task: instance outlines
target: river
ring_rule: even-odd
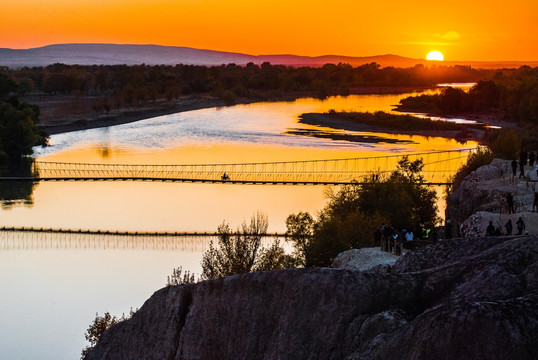
[[[200,256],[209,244],[209,238],[149,238],[0,232],[0,286],[3,290],[0,306],[0,353],[3,358],[32,359],[74,359],[85,345],[84,332],[97,313],[110,312],[117,315],[138,307],[156,290],[165,285],[167,276],[178,266],[200,273]],[[296,122],[301,113],[334,110],[389,111],[407,94],[394,95],[356,95],[319,100],[310,98],[287,102],[269,102],[193,111],[158,117],[119,126],[60,134],[51,137],[51,147],[35,148],[35,157],[41,161],[84,162],[89,163],[158,164],[234,163],[346,158],[460,149],[475,147],[476,143],[461,144],[451,139],[369,134],[409,141],[404,143],[355,143],[286,134],[289,130],[314,128]],[[314,214],[324,206],[326,186],[255,185],[127,182],[43,182],[36,185],[25,201],[4,202],[0,212],[0,226],[151,232],[214,232],[219,224],[227,220],[233,229],[259,209],[268,214],[270,232],[284,232],[286,216],[299,211],[308,211]]]

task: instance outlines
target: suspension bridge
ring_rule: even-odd
[[[424,166],[421,173],[426,185],[449,185],[453,175],[475,149],[457,150],[339,159],[246,163],[163,165],[102,164],[35,161],[30,176],[20,176],[0,177],[0,181],[16,180],[47,181],[160,181],[243,184],[259,184],[322,185],[344,185],[363,181],[370,176],[376,176],[382,179],[396,169],[398,162],[406,155],[410,161],[422,159]]]
[[[196,252],[206,251],[211,241],[216,241],[219,234],[197,233],[127,232],[54,229],[20,228],[5,228],[0,228],[0,251],[41,250],[76,249],[135,250],[146,250]],[[262,244],[267,245],[276,237],[283,239],[284,234],[263,234],[262,239]]]

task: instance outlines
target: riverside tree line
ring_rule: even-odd
[[[246,66],[231,64],[210,67],[190,65],[160,66],[138,65],[134,66],[120,65],[100,65],[88,66],[55,64],[48,66],[16,69],[0,68],[0,72],[16,81],[21,95],[37,91],[49,94],[55,94],[102,97],[103,106],[116,107],[160,100],[172,101],[182,96],[207,94],[221,98],[230,104],[234,104],[237,98],[262,99],[271,99],[287,96],[291,93],[305,93],[323,98],[330,95],[346,95],[352,92],[354,88],[373,86],[402,87],[429,87],[441,82],[473,82],[494,77],[494,70],[474,69],[468,66],[435,67],[425,67],[421,64],[411,68],[380,67],[376,62],[356,67],[346,64],[327,64],[318,68],[264,64],[260,66],[249,62]]]

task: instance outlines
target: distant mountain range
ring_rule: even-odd
[[[364,57],[356,57],[333,55],[319,56],[315,57],[291,55],[252,55],[237,53],[198,49],[186,47],[177,47],[153,45],[84,44],[57,44],[37,48],[25,49],[18,49],[0,48],[0,66],[5,66],[18,68],[25,66],[44,66],[56,63],[88,65],[115,65],[120,64],[133,65],[137,64],[158,65],[169,65],[182,64],[207,66],[234,63],[238,65],[244,65],[250,62],[260,65],[264,62],[293,66],[305,66],[318,67],[328,63],[347,63],[354,66],[375,62],[384,67],[411,67],[417,64],[432,65],[468,65],[485,68],[518,67],[523,65],[538,66],[538,61],[530,62],[459,62],[455,61],[438,63],[429,62],[425,60],[409,58],[396,55],[383,55]]]

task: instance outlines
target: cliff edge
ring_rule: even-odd
[[[393,266],[378,266],[367,271],[321,268],[284,270],[244,274],[187,285],[166,287],[156,292],[129,320],[119,323],[106,331],[86,359],[393,359],[534,359],[538,349],[538,236],[500,237],[447,240],[409,253],[399,258]]]
[[[538,235],[538,212],[533,211],[534,194],[538,189],[538,181],[536,167],[525,166],[525,177],[513,176],[509,160],[494,159],[491,164],[480,167],[465,178],[460,186],[447,198],[446,219],[450,219],[456,226],[453,232],[455,236],[457,229],[461,236],[470,238],[484,236],[490,220],[496,229],[497,227],[501,234],[507,234],[506,225],[510,219],[513,229],[512,234],[517,234],[516,223],[520,218],[526,226],[522,234]],[[508,196],[512,196],[513,212],[509,210]]]

